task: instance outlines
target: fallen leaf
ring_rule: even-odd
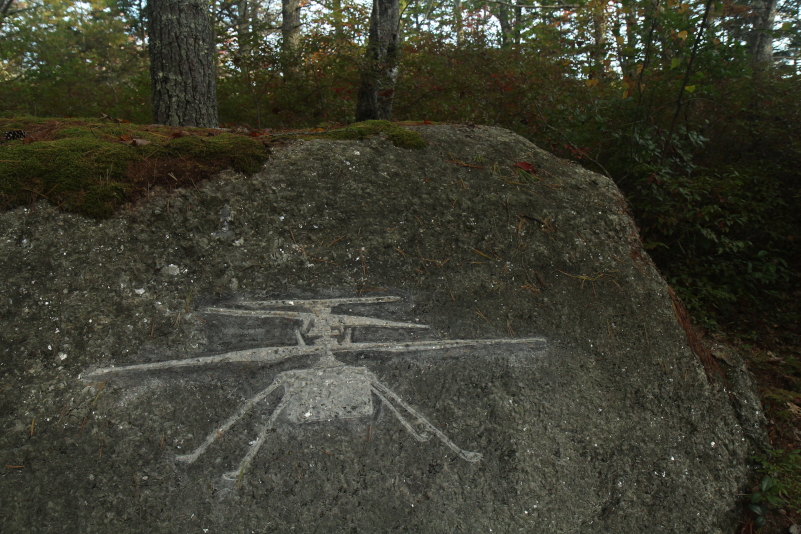
[[[523,161],[519,162],[515,162],[514,167],[525,171],[531,173],[536,173],[536,170],[533,165],[527,162]]]

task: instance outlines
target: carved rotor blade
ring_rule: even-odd
[[[437,340],[406,342],[380,342],[344,343],[329,347],[332,352],[371,350],[387,352],[404,352],[412,350],[437,350],[456,347],[496,345],[501,344],[523,344],[537,351],[541,351],[547,349],[547,344],[545,338],[502,338],[496,339],[454,340]]]
[[[359,297],[343,298],[298,300],[292,299],[257,301],[241,301],[236,303],[241,305],[269,307],[279,306],[318,307],[330,308],[344,304],[363,304],[393,302],[401,300],[401,297],[395,296],[383,296],[381,297]]]
[[[164,361],[124,366],[99,368],[81,376],[82,380],[93,379],[104,374],[155,370],[207,365],[219,363],[244,362],[275,363],[296,356],[316,353],[325,350],[324,346],[304,345],[300,346],[266,347],[230,352],[211,356]]]
[[[223,315],[261,317],[278,317],[305,320],[313,319],[326,321],[330,324],[348,326],[372,326],[402,328],[431,328],[427,325],[414,323],[391,321],[367,317],[350,315],[334,314],[327,314],[322,316],[309,312],[286,311],[276,310],[248,310],[232,308],[217,308],[211,307],[203,310],[208,313],[214,313]]]

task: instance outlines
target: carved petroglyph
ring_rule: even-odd
[[[197,460],[213,442],[275,391],[281,389],[283,394],[264,427],[236,469],[223,475],[227,479],[240,478],[265,441],[280,416],[292,424],[373,418],[376,408],[374,401],[383,403],[417,441],[427,441],[433,435],[465,461],[475,462],[481,459],[481,453],[464,450],[378,379],[368,368],[348,365],[334,358],[334,353],[353,352],[405,352],[434,351],[448,348],[508,344],[523,344],[535,351],[543,351],[547,342],[542,338],[461,340],[393,341],[353,342],[353,328],[377,327],[412,330],[429,329],[428,325],[384,320],[370,317],[331,313],[334,307],[349,304],[373,304],[399,301],[401,297],[368,297],[300,300],[239,301],[233,308],[209,307],[204,312],[233,316],[289,318],[300,321],[301,326],[294,331],[297,345],[249,349],[202,357],[117,367],[98,368],[82,376],[88,380],[111,374],[150,371],[232,362],[250,362],[273,363],[300,355],[319,355],[319,359],[311,368],[295,369],[279,373],[269,386],[248,400],[231,416],[214,430],[192,453],[175,457],[179,461],[191,463]]]

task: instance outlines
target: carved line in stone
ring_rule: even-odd
[[[465,461],[476,462],[482,458],[482,453],[463,450],[383,383],[367,367],[347,366],[333,356],[333,352],[371,351],[392,352],[427,351],[458,347],[506,344],[524,344],[537,351],[545,350],[546,342],[543,338],[414,341],[410,342],[352,342],[352,327],[430,328],[426,325],[384,320],[361,316],[332,314],[332,309],[338,305],[395,302],[401,297],[369,297],[363,298],[300,300],[244,301],[237,304],[255,309],[208,307],[205,312],[236,316],[278,317],[302,320],[302,328],[295,330],[298,346],[266,347],[231,352],[212,356],[96,369],[82,376],[86,381],[106,374],[169,369],[232,362],[274,363],[299,355],[320,354],[320,358],[311,368],[289,370],[278,374],[269,386],[248,400],[230,417],[204,440],[192,453],[175,457],[180,461],[193,464],[214,441],[278,388],[284,389],[281,399],[236,470],[223,474],[225,478],[235,480],[240,478],[265,441],[266,436],[282,413],[293,424],[329,421],[335,419],[358,419],[372,416],[375,411],[372,400],[372,394],[389,408],[408,432],[418,441],[427,441],[433,435]],[[397,406],[410,415],[424,431],[418,432]],[[300,308],[308,311],[295,311],[291,308]],[[306,343],[307,338],[313,342],[312,346]],[[289,309],[263,309],[276,307]]]

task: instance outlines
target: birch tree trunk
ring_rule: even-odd
[[[759,65],[767,65],[773,62],[773,39],[770,33],[774,26],[777,6],[776,0],[757,0],[753,3],[755,15],[752,29],[748,40],[753,62]]]
[[[148,20],[149,50],[152,93],[153,123],[174,126],[218,127],[216,94],[216,81],[214,59],[214,46],[207,1],[199,0],[149,0],[147,6]]]
[[[251,14],[250,9],[249,0],[237,0],[236,5],[236,18],[237,40],[238,47],[237,54],[241,56],[249,54],[251,42],[250,25]]]
[[[297,51],[300,41],[300,29],[301,25],[300,12],[300,4],[299,0],[282,0],[282,24],[281,28],[282,36],[282,51],[287,54],[291,54]]]
[[[456,37],[456,41],[457,47],[461,47],[464,41],[464,31],[462,11],[462,4],[461,0],[454,0],[453,11],[454,26],[454,30]]]
[[[607,4],[607,0],[593,0],[587,5],[591,8],[592,18],[592,30],[594,45],[592,51],[592,57],[593,65],[597,75],[600,77],[604,75],[606,71],[606,66],[604,62],[606,56],[607,32],[607,15],[606,10]]]
[[[399,46],[399,0],[373,0],[373,5],[367,49],[361,77],[361,86],[358,93],[356,121],[373,120],[389,120],[391,116],[400,51]]]

